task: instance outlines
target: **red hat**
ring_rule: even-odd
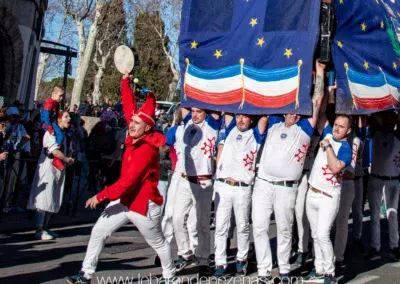
[[[152,127],[156,126],[155,125],[155,113],[156,99],[154,93],[150,92],[147,95],[146,101],[145,102],[140,109],[135,112],[135,114],[139,116],[142,120]]]

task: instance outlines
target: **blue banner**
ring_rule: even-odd
[[[306,0],[300,1],[288,0],[183,0],[180,39],[180,60],[182,89],[181,100],[183,106],[239,113],[259,114],[290,113],[311,114],[311,104],[313,57],[318,35],[319,23],[320,0]]]
[[[336,18],[338,23],[332,49],[332,54],[335,66],[338,87],[336,109],[337,113],[360,114],[366,114],[391,109],[399,108],[400,95],[399,91],[400,79],[400,5],[393,0],[335,0],[334,6]]]

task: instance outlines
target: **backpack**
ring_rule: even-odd
[[[111,128],[102,136],[99,142],[100,150],[101,153],[106,155],[110,155],[114,153],[117,143],[116,139],[116,135],[117,131],[112,128]]]

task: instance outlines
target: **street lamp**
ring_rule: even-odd
[[[138,78],[134,78],[133,83],[134,81],[134,92],[136,95],[136,84],[140,83],[139,82],[139,79]]]

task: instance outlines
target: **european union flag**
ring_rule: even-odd
[[[311,97],[313,57],[318,37],[320,0],[304,0],[300,1],[290,0],[183,0],[180,41],[180,60],[182,79],[182,105],[188,107],[194,106],[207,109],[254,114],[289,113],[311,114]]]
[[[393,0],[338,0],[334,3],[336,18],[338,23],[334,40],[332,51],[337,77],[337,98],[336,111],[340,113],[365,114],[390,109],[395,109],[399,107],[400,95],[399,91],[400,81],[400,6]]]

